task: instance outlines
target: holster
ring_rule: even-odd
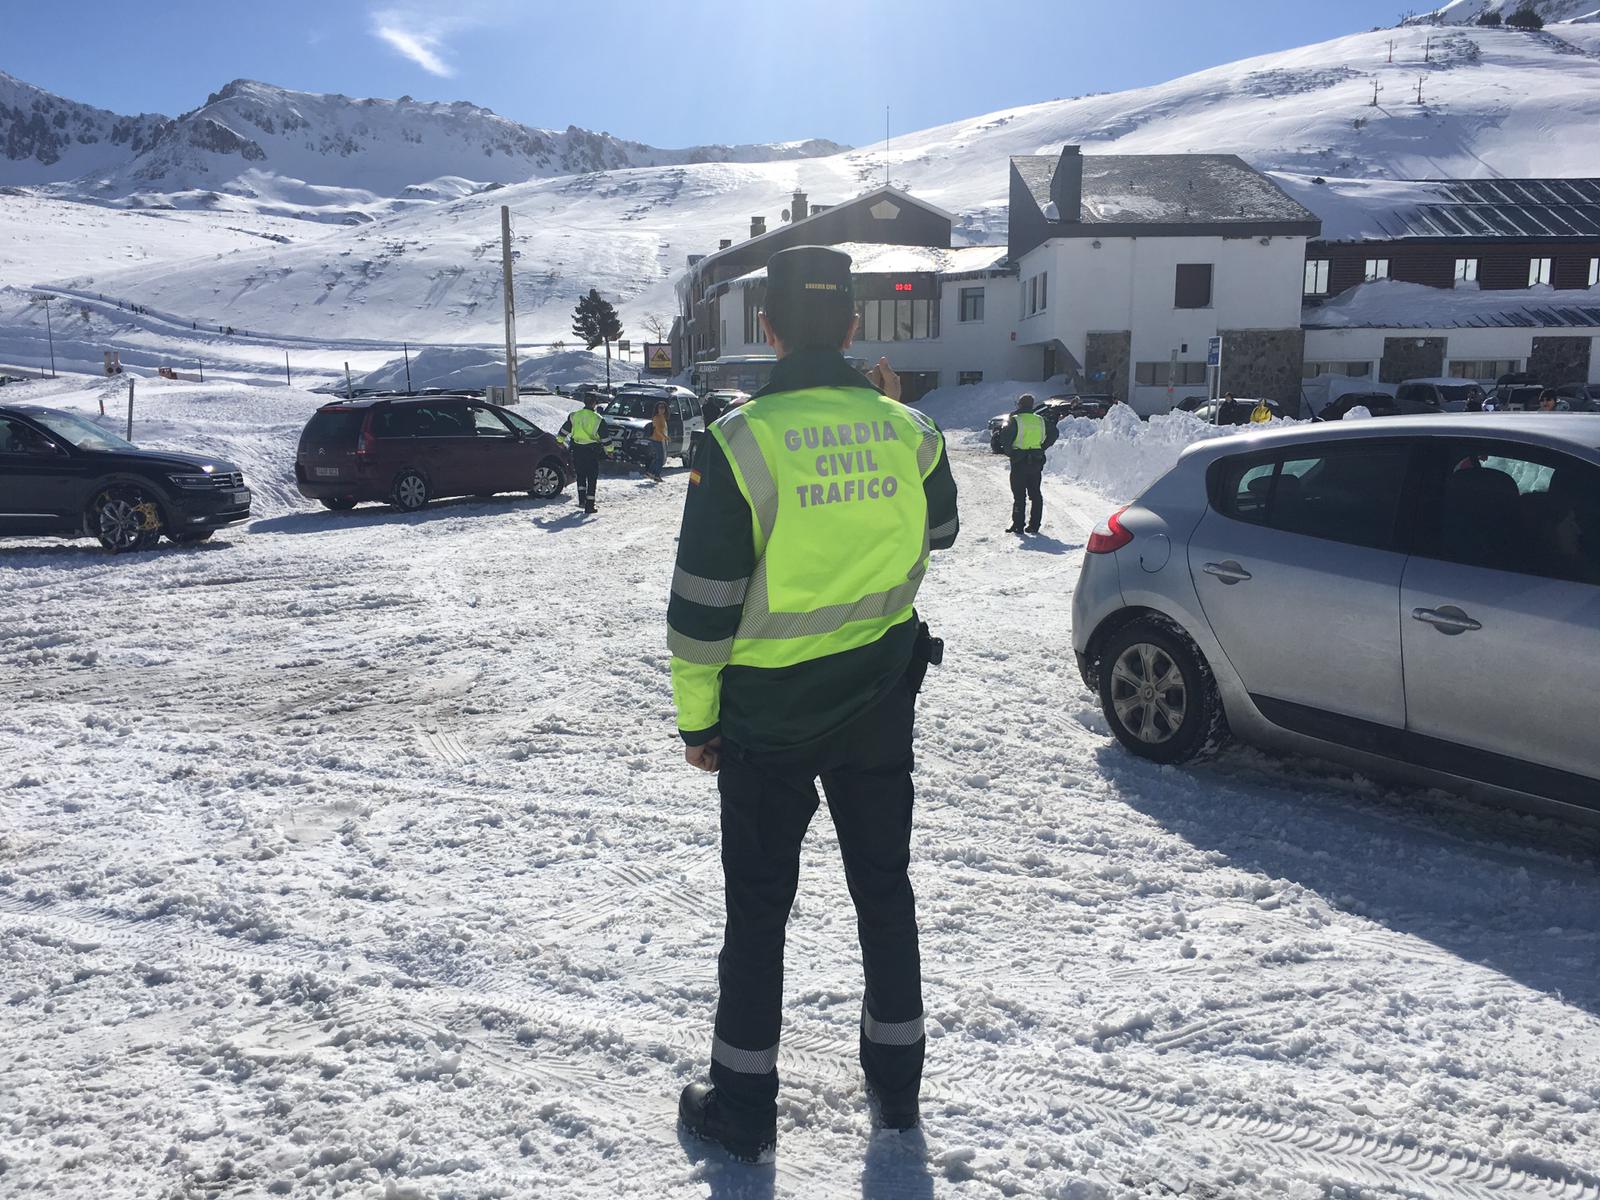
[[[942,664],[944,649],[943,639],[933,637],[929,625],[925,622],[919,622],[911,661],[907,671],[907,682],[913,694],[920,693],[928,668]]]

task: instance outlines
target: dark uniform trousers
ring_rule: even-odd
[[[604,453],[600,443],[590,443],[584,444],[574,443],[571,448],[571,456],[573,460],[579,503],[592,504],[595,498],[600,463]]]
[[[1044,451],[1020,451],[1012,453],[1010,463],[1010,483],[1013,499],[1013,526],[1024,527],[1025,506],[1031,502],[1031,519],[1026,523],[1036,529],[1042,521],[1043,501],[1041,484],[1045,457]]]
[[[772,1120],[779,1083],[776,1067],[780,1037],[785,929],[797,887],[801,844],[818,803],[814,781],[820,776],[840,846],[849,890],[855,906],[866,981],[859,1053],[868,1085],[888,1104],[917,1098],[925,1050],[918,941],[913,892],[907,875],[913,803],[912,744],[914,693],[903,680],[881,701],[824,742],[802,751],[760,755],[725,746],[719,777],[727,918],[719,966],[720,993],[710,1075],[719,1096],[753,1120]]]

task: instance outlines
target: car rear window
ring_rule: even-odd
[[[1367,443],[1299,446],[1270,458],[1224,460],[1217,475],[1213,499],[1216,509],[1232,519],[1319,539],[1383,549],[1393,546],[1409,453],[1404,443]]]
[[[358,436],[365,420],[366,410],[353,408],[326,408],[317,411],[312,417],[302,434],[302,440],[317,443],[341,445],[354,442]]]

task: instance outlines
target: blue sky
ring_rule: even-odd
[[[662,146],[825,137],[858,145],[883,138],[885,104],[902,132],[1025,103],[1145,85],[1225,62],[1395,22],[1402,0],[844,0],[563,0],[450,0],[446,3],[408,3],[403,0],[147,0],[133,4],[108,0],[0,0],[0,70],[74,99],[122,112],[182,113],[232,78],[253,78],[296,89],[354,95],[473,101],[526,124],[562,128],[573,123]]]

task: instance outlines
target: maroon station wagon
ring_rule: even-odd
[[[299,492],[333,510],[346,510],[363,501],[387,502],[404,511],[417,511],[435,498],[521,491],[542,499],[557,496],[574,477],[570,456],[554,437],[516,413],[472,397],[430,396],[413,398],[344,400],[326,405],[315,413],[300,436],[294,469]]]

